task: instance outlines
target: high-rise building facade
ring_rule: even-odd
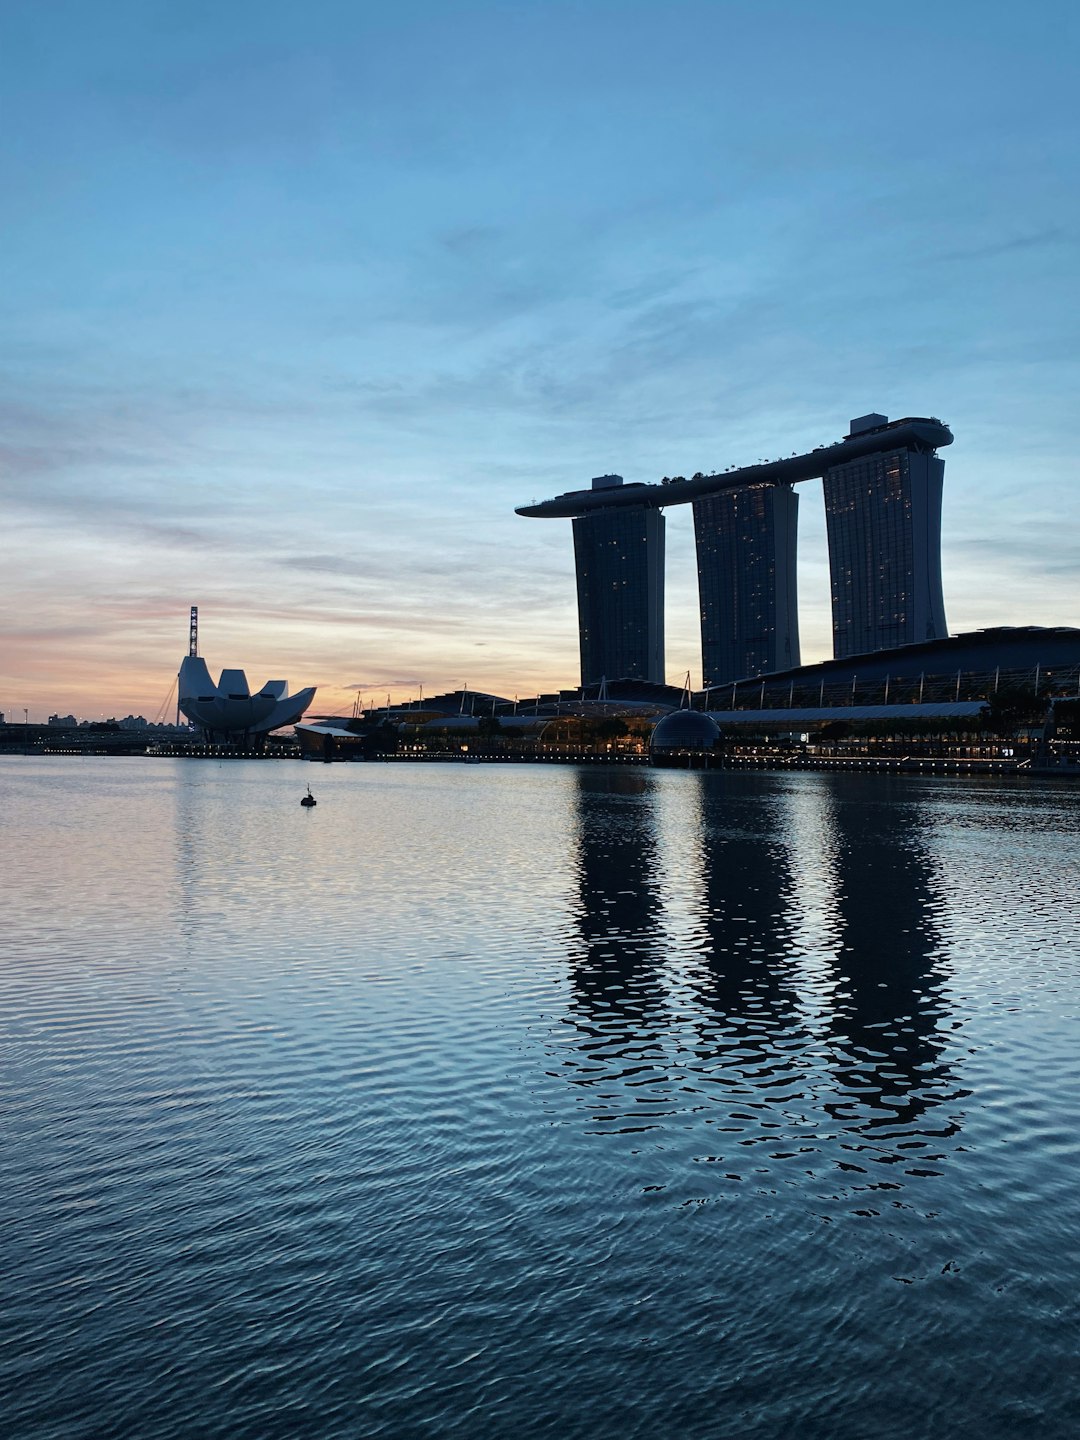
[[[940,563],[940,527],[944,462],[930,451],[903,448],[861,456],[825,470],[823,480],[830,564],[834,658],[839,658],[947,636]]]
[[[596,510],[573,519],[578,605],[582,685],[605,679],[634,678],[664,683],[664,517],[657,508],[630,507]],[[604,484],[622,484],[618,477],[601,477]]]
[[[796,582],[798,498],[790,484],[770,484],[723,491],[693,501],[701,625],[703,683],[706,687],[797,666],[800,662]]]

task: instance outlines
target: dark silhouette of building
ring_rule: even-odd
[[[581,680],[583,685],[607,678],[625,677],[663,683],[664,677],[664,517],[658,509],[636,506],[596,510],[573,519],[578,601]],[[605,476],[592,481],[597,490],[621,487],[621,476]]]
[[[625,676],[663,682],[663,507],[694,504],[700,590],[704,685],[709,686],[792,668],[799,663],[796,582],[797,501],[791,485],[824,476],[832,574],[834,640],[837,658],[946,635],[940,571],[940,519],[943,464],[935,452],[953,441],[948,427],[933,417],[892,421],[873,413],[854,420],[844,440],[784,459],[657,484],[624,483],[620,476],[599,477],[589,490],[574,491],[516,510],[524,516],[574,519],[583,684]]]
[[[834,658],[841,658],[947,636],[940,563],[940,527],[944,462],[933,453],[900,446],[884,453],[864,455],[826,469],[823,482],[829,543]],[[852,422],[852,433],[885,425],[885,416],[871,415]]]
[[[703,686],[711,686],[799,665],[800,658],[796,582],[798,498],[791,485],[779,484],[727,490],[695,500],[694,507],[700,611]]]

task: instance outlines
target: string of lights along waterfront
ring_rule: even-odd
[[[657,484],[627,483],[616,473],[594,479],[590,488],[517,509],[522,516],[573,520],[582,685],[618,677],[664,682],[664,508],[684,503],[693,505],[700,607],[703,684],[707,687],[793,668],[800,664],[797,594],[798,497],[793,485],[811,479],[823,480],[831,582],[833,653],[837,659],[945,637],[948,633],[942,592],[940,534],[944,463],[936,452],[954,440],[950,428],[934,417],[910,417],[890,422],[884,414],[871,413],[852,420],[844,440],[784,459]]]

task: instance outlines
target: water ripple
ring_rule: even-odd
[[[1079,796],[1060,788],[865,776],[733,775],[524,767],[320,766],[318,811],[300,812],[295,765],[0,759],[6,802],[0,861],[11,880],[0,979],[1,1206],[5,1219],[0,1326],[0,1414],[10,1437],[394,1436],[874,1436],[1070,1434],[1080,1401],[1072,1362],[1078,1330],[1076,1025],[1080,1005],[1073,854]]]

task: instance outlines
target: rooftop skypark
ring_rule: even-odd
[[[704,495],[763,484],[788,484],[823,478],[829,469],[855,459],[905,448],[928,454],[953,443],[954,436],[947,425],[935,417],[910,417],[890,422],[883,415],[873,414],[853,420],[847,437],[804,454],[706,474],[700,472],[691,479],[679,478],[667,484],[636,482],[627,485],[617,476],[598,477],[605,483],[592,488],[569,492],[538,503],[516,507],[515,514],[531,518],[571,518],[592,510],[633,505],[660,508],[689,503]]]

